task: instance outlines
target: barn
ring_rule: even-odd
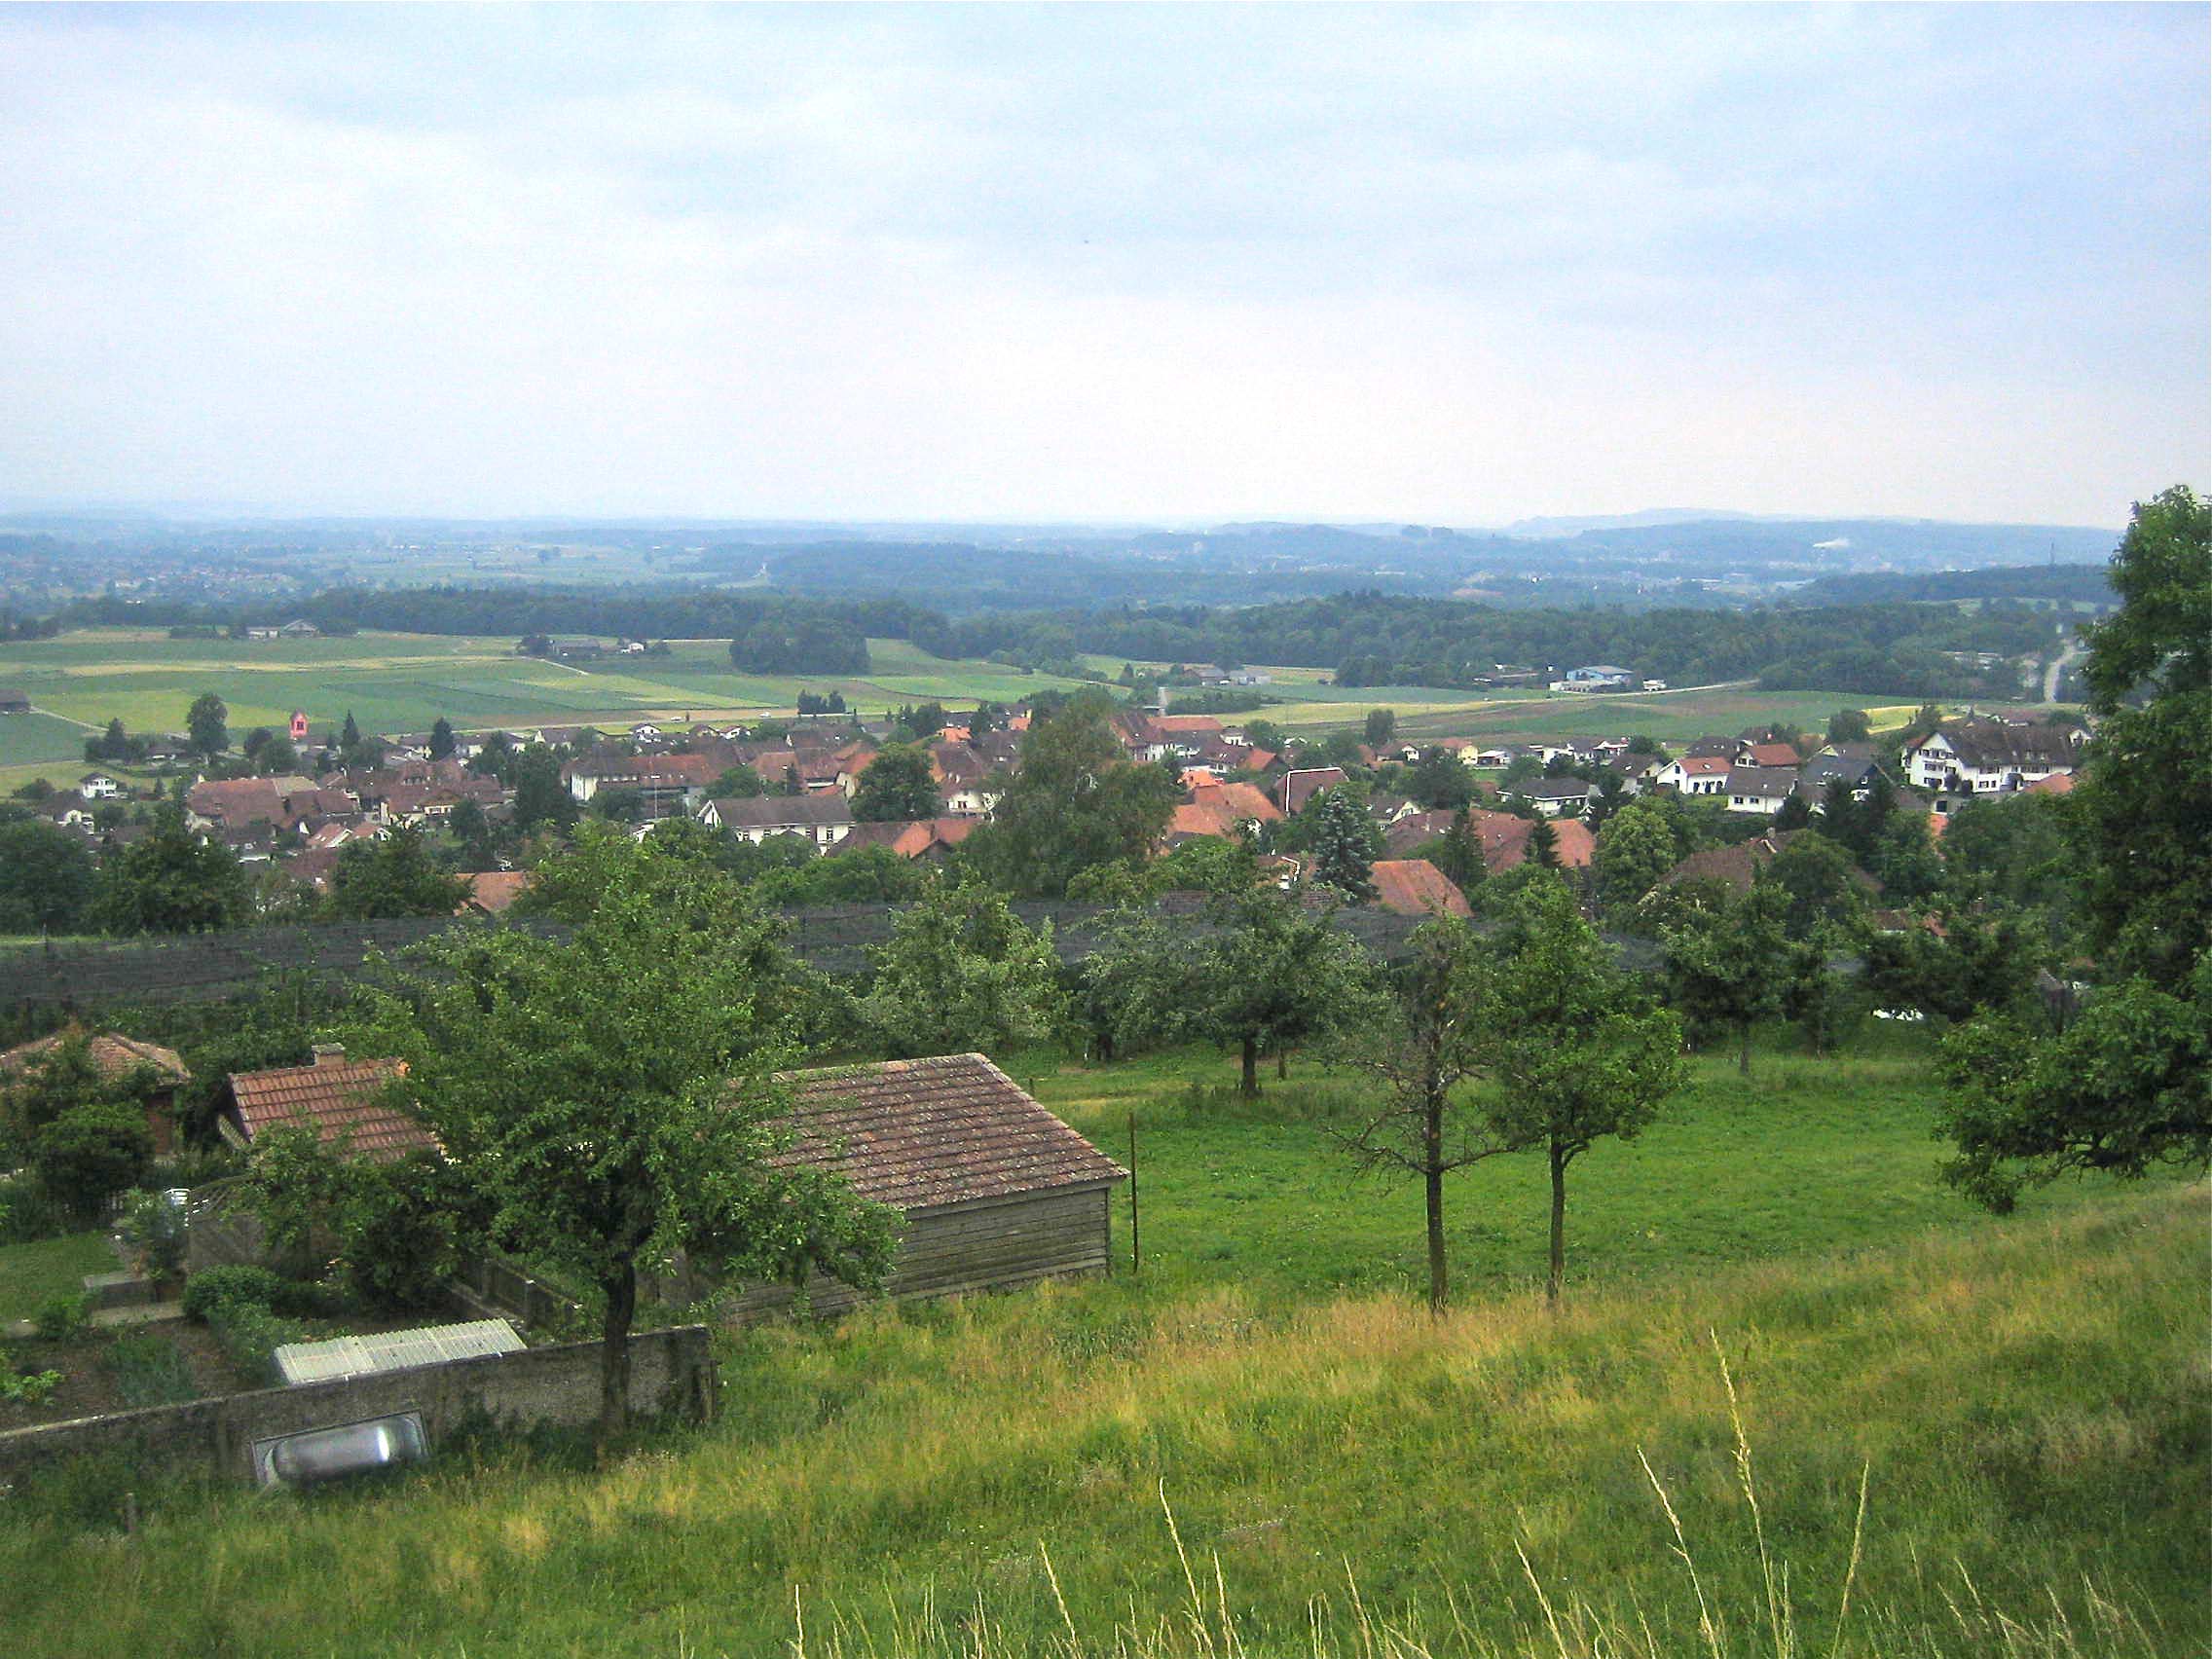
[[[1054,1116],[982,1054],[970,1053],[786,1074],[798,1136],[782,1162],[842,1169],[861,1196],[902,1211],[901,1244],[885,1292],[900,1301],[1013,1287],[1053,1277],[1101,1273],[1109,1268],[1109,1196],[1127,1173]],[[791,1286],[754,1286],[733,1301],[727,1315],[742,1322],[787,1306],[795,1298]],[[806,1287],[808,1306],[819,1315],[852,1308],[864,1295],[819,1274]],[[689,1300],[711,1288],[682,1269],[660,1293]]]

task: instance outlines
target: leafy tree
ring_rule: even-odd
[[[1597,833],[1594,856],[1594,878],[1601,909],[1612,925],[1634,914],[1636,908],[1679,861],[1676,834],[1662,808],[1654,800],[1639,799],[1615,814]]]
[[[1450,751],[1438,747],[1426,750],[1406,776],[1406,791],[1412,798],[1428,809],[1457,811],[1470,805],[1474,797],[1474,783],[1467,767]]]
[[[514,764],[514,822],[518,830],[526,835],[541,829],[559,829],[575,824],[579,814],[579,804],[561,777],[561,763],[550,749],[538,742],[527,747]]]
[[[203,694],[194,701],[187,714],[187,728],[194,747],[203,755],[211,758],[228,748],[227,708],[221,697],[213,692]]]
[[[258,762],[261,752],[271,741],[275,734],[268,726],[257,726],[247,733],[240,746],[242,752],[248,759]]]
[[[1867,943],[1864,979],[1877,1008],[1916,1010],[1929,1019],[1955,1025],[1984,1014],[2016,1014],[2027,1002],[2040,963],[2041,949],[2016,911],[1978,911],[1950,908],[1942,913],[1940,934],[1923,928],[1873,937]]]
[[[751,765],[741,762],[724,770],[710,791],[710,797],[743,799],[759,797],[767,793],[765,783]]]
[[[235,857],[222,844],[201,841],[186,829],[180,810],[166,806],[158,810],[148,836],[110,855],[100,868],[88,917],[104,932],[117,935],[200,932],[237,925],[244,920],[250,904],[250,882]]]
[[[1924,899],[1939,891],[1946,879],[1946,859],[1937,853],[1925,816],[1902,812],[1893,813],[1864,863],[1868,872],[1880,881],[1887,896],[1908,900]],[[1946,840],[1955,827],[1955,823],[1946,829]]]
[[[1006,891],[1028,896],[1060,897],[1077,871],[1118,861],[1140,862],[1149,857],[1170,819],[1179,792],[1158,767],[1132,764],[1124,758],[1106,717],[1110,705],[1099,692],[1081,693],[1049,719],[1036,720],[1024,737],[1019,765],[995,807],[993,822],[974,833],[966,844],[974,863]]]
[[[456,804],[448,820],[448,831],[461,848],[465,867],[478,870],[489,868],[494,862],[492,826],[481,805],[473,799],[464,799]]]
[[[1799,1024],[1814,1054],[1828,1053],[1861,1012],[1858,991],[1849,978],[1830,966],[1830,957],[1850,945],[1849,936],[1841,930],[1824,927],[1805,942],[1794,944],[1789,951],[1782,1001],[1783,1014]]]
[[[1256,891],[1216,901],[1209,911],[1216,930],[1196,956],[1196,980],[1186,988],[1182,1021],[1192,1033],[1238,1048],[1240,1059],[1239,1091],[1248,1099],[1258,1096],[1257,1057],[1264,1049],[1282,1056],[1292,1047],[1359,1021],[1372,1005],[1373,964],[1364,951],[1327,917],[1274,892]]]
[[[485,739],[478,752],[466,764],[471,775],[491,776],[505,780],[510,773],[516,750],[511,738],[504,731],[494,731]]]
[[[596,792],[585,810],[605,822],[633,825],[644,822],[647,814],[647,804],[642,791],[628,788],[606,788]]]
[[[1481,950],[1472,929],[1463,920],[1439,916],[1417,929],[1412,939],[1413,960],[1400,974],[1385,1014],[1346,1036],[1336,1056],[1364,1070],[1379,1083],[1379,1093],[1353,1127],[1331,1131],[1364,1173],[1401,1174],[1421,1180],[1424,1197],[1430,1309],[1441,1313],[1449,1297],[1444,1224],[1444,1177],[1508,1149],[1463,1088],[1483,1067]]]
[[[2178,486],[2139,506],[2113,562],[2111,580],[2122,603],[2114,615],[2084,631],[2088,649],[2083,672],[2099,724],[2076,796],[2087,839],[2096,853],[2089,869],[2090,939],[2106,968],[2119,975],[2140,974],[2170,991],[2193,984],[2197,964],[2212,940],[2212,503]]]
[[[1825,924],[1851,929],[1863,923],[1865,904],[1858,871],[1846,850],[1814,830],[1792,835],[1759,876],[1782,889],[1788,902],[1782,920],[1786,937],[1794,941],[1807,940]]]
[[[1551,1179],[1548,1298],[1556,1305],[1564,1282],[1567,1174],[1571,1163],[1604,1137],[1634,1138],[1684,1080],[1678,1023],[1673,1014],[1652,1007],[1638,985],[1615,967],[1594,929],[1583,919],[1565,882],[1555,877],[1530,878],[1505,909],[1480,1000],[1478,1057],[1494,1082],[1489,1113],[1489,1136],[1503,1147],[1544,1152]]]
[[[1757,880],[1750,890],[1720,910],[1698,915],[1686,926],[1665,934],[1671,1001],[1697,1031],[1722,1026],[1732,1027],[1739,1037],[1739,1072],[1749,1075],[1751,1026],[1780,1007],[1788,966],[1788,940],[1784,927],[1790,898],[1779,884]]]
[[[342,752],[349,752],[358,749],[362,743],[362,736],[352,712],[349,710],[344,719],[340,738],[339,746]]]
[[[851,802],[854,819],[864,822],[914,821],[935,818],[942,809],[928,752],[916,745],[891,744],[882,749],[862,772]]]
[[[79,931],[95,887],[93,857],[77,838],[52,825],[33,819],[0,825],[0,934],[63,934]]]
[[[273,775],[288,774],[297,771],[300,762],[297,753],[287,737],[277,735],[273,737],[262,748],[256,759],[257,768],[264,774]]]
[[[1868,717],[1862,709],[1847,708],[1838,710],[1830,717],[1826,726],[1825,735],[1827,742],[1836,744],[1868,741],[1871,737],[1871,726]]]
[[[761,903],[777,905],[808,905],[910,902],[920,896],[927,882],[926,871],[916,863],[879,846],[811,857],[790,868],[769,869],[754,878],[751,891]]]
[[[82,1223],[95,1222],[106,1198],[140,1184],[152,1161],[153,1146],[141,1108],[117,1100],[102,1099],[69,1108],[32,1136],[31,1165],[46,1193]]]
[[[2073,1170],[2097,1170],[2137,1177],[2164,1164],[2203,1171],[2212,1156],[2212,955],[2202,955],[2187,983],[2169,988],[2147,975],[2133,975],[2095,997],[2064,1032],[2042,1039],[2009,1016],[1974,1019],[1945,1037],[1938,1063],[1949,1086],[1947,1132],[1959,1150],[1945,1176],[1973,1198],[2001,1214],[2013,1209],[2023,1183],[2046,1182]]]
[[[1379,833],[1373,820],[1351,793],[1339,790],[1326,790],[1311,806],[1316,818],[1309,844],[1308,881],[1331,889],[1355,903],[1372,903],[1379,894],[1371,874]]]
[[[394,987],[365,990],[366,1021],[349,1041],[407,1061],[403,1089],[446,1149],[460,1184],[482,1195],[491,1242],[596,1287],[603,1305],[601,1445],[623,1434],[628,1421],[629,1344],[640,1272],[665,1268],[681,1251],[738,1279],[800,1273],[810,1263],[853,1284],[879,1283],[893,1253],[889,1212],[858,1200],[842,1177],[822,1169],[781,1167],[772,1161],[790,1142],[789,1096],[775,1076],[794,1058],[776,982],[756,971],[759,958],[779,951],[773,927],[728,880],[622,836],[596,836],[588,857],[600,881],[567,943],[516,929],[461,930],[416,948],[417,969]]]
[[[397,828],[379,839],[351,842],[339,850],[327,909],[331,919],[346,921],[453,915],[467,899],[470,884],[463,878],[447,873],[432,857],[423,836],[413,830]]]
[[[436,760],[449,758],[456,753],[457,741],[453,726],[445,717],[441,716],[434,720],[429,736],[428,752],[431,759]]]
[[[879,1043],[897,1057],[988,1051],[1048,1036],[1062,1014],[1062,1002],[1050,928],[1034,933],[1013,916],[1003,896],[977,884],[962,885],[940,880],[927,887],[919,903],[897,917],[890,940],[869,952],[875,975],[869,991],[858,1001],[862,1020]]]
[[[1788,795],[1773,818],[1772,827],[1778,832],[1788,832],[1805,829],[1812,821],[1813,813],[1802,790],[1795,790]]]
[[[1390,742],[1396,730],[1396,719],[1394,710],[1388,707],[1369,710],[1365,717],[1362,729],[1362,738],[1367,747],[1379,750]]]
[[[1501,788],[1506,791],[1513,791],[1526,784],[1535,781],[1544,775],[1544,764],[1534,755],[1521,754],[1514,756],[1507,764],[1500,780]]]
[[[1594,790],[1583,816],[1594,833],[1600,830],[1634,798],[1621,775],[1609,768],[1599,772]]]
[[[1276,755],[1282,754],[1289,740],[1281,727],[1267,719],[1252,719],[1244,722],[1244,732],[1250,744],[1255,748]]]
[[[1941,707],[1934,703],[1925,703],[1917,710],[1913,718],[1898,736],[1900,746],[1907,745],[1934,734],[1941,725],[1943,718]]]

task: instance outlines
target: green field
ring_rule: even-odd
[[[388,634],[286,642],[173,641],[159,632],[115,629],[74,632],[53,641],[0,643],[0,685],[22,688],[45,714],[0,719],[0,783],[12,788],[39,774],[57,782],[78,775],[85,732],[118,717],[136,734],[180,730],[192,700],[208,690],[225,699],[235,738],[257,725],[281,726],[294,709],[304,710],[319,730],[352,714],[365,732],[422,731],[442,715],[461,729],[548,724],[627,725],[641,719],[789,713],[801,690],[837,691],[870,715],[903,702],[1006,700],[1078,682],[1000,667],[937,658],[903,641],[871,641],[873,670],[865,678],[759,677],[734,673],[723,641],[676,642],[668,656],[612,658],[574,666],[516,656],[511,639]]]
[[[120,1263],[104,1233],[90,1232],[0,1248],[0,1326],[32,1317],[49,1302],[83,1295],[83,1278],[89,1274],[115,1272]]]
[[[1935,1085],[1913,1035],[1890,1035],[1835,1065],[1761,1050],[1751,1080],[1700,1059],[1692,1093],[1638,1145],[1589,1154],[1570,1187],[1570,1299],[1557,1315],[1524,1285],[1540,1264],[1543,1174],[1513,1160],[1455,1179],[1449,1201],[1459,1308],[1432,1321],[1409,1293],[1419,1245],[1411,1195],[1348,1185],[1325,1130],[1347,1087],[1303,1062],[1258,1110],[1228,1114],[1208,1090],[1233,1068],[1210,1052],[1098,1069],[1016,1054],[1005,1063],[1120,1157],[1138,1116],[1146,1273],[952,1305],[872,1309],[830,1329],[775,1324],[725,1341],[719,1419],[600,1471],[562,1447],[449,1448],[425,1473],[305,1497],[152,1490],[124,1463],[27,1485],[0,1509],[0,1616],[24,1653],[1070,1655],[1775,1654],[2083,1656],[2203,1652],[2208,1628],[2202,1185],[2083,1183],[2031,1195],[2015,1219],[1980,1216],[1938,1185]],[[129,1544],[111,1530],[124,1489],[137,1490],[148,1521]]]

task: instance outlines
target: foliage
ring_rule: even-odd
[[[927,751],[915,745],[892,744],[883,748],[862,772],[850,805],[855,821],[865,822],[924,820],[939,816],[942,806]]]
[[[527,746],[513,763],[513,822],[519,833],[529,834],[540,829],[558,829],[575,824],[580,813],[579,804],[561,777],[561,761],[551,749],[539,742]]]
[[[34,1406],[42,1404],[50,1397],[62,1380],[62,1374],[59,1370],[21,1371],[10,1361],[4,1350],[0,1350],[0,1401]]]
[[[188,1318],[205,1322],[219,1306],[234,1304],[276,1309],[286,1303],[292,1283],[274,1271],[260,1266],[240,1264],[210,1267],[189,1276],[181,1295],[182,1310]]]
[[[181,1205],[171,1200],[166,1192],[140,1189],[127,1195],[116,1227],[139,1272],[158,1281],[177,1277],[183,1269],[187,1241],[185,1214]]]
[[[352,921],[418,916],[451,916],[466,902],[470,885],[464,877],[449,874],[435,862],[422,833],[400,827],[378,838],[351,842],[340,849],[327,906],[331,919]]]
[[[1525,885],[1506,908],[1481,993],[1479,1055],[1494,1083],[1488,1128],[1499,1145],[1545,1153],[1551,1177],[1551,1245],[1547,1296],[1556,1303],[1565,1275],[1566,1175],[1569,1165],[1604,1138],[1634,1139],[1684,1081],[1679,1023],[1672,1013],[1651,1007],[1641,988],[1617,969],[1563,881],[1538,879]]]
[[[205,1314],[206,1326],[234,1367],[256,1386],[275,1385],[282,1381],[275,1359],[276,1347],[313,1340],[314,1332],[306,1324],[281,1316],[266,1307],[247,1301],[218,1301]]]
[[[428,752],[431,760],[449,758],[455,754],[457,742],[453,726],[443,715],[433,722],[429,735]]]
[[[228,749],[227,707],[217,694],[209,692],[197,697],[188,711],[186,724],[193,747],[210,758]]]
[[[490,1241],[597,1290],[603,1302],[601,1439],[618,1437],[628,1422],[628,1342],[640,1271],[663,1268],[682,1251],[738,1279],[801,1272],[810,1264],[855,1283],[879,1282],[893,1247],[887,1212],[857,1200],[840,1174],[769,1161],[790,1140],[788,1094],[775,1076],[791,1062],[790,1013],[777,988],[791,979],[773,924],[726,877],[614,834],[581,842],[569,895],[582,914],[567,943],[513,929],[462,931],[416,947],[413,969],[396,984],[367,990],[360,1051],[400,1055],[410,1067],[402,1088],[418,1116],[439,1136],[461,1185],[482,1195]]]
[[[1801,943],[1825,926],[1852,930],[1862,923],[1865,903],[1860,873],[1847,851],[1818,831],[1807,830],[1791,835],[1772,861],[1759,871],[1759,879],[1781,889],[1788,901],[1781,919],[1786,938]]]
[[[201,841],[186,829],[181,812],[171,805],[157,810],[150,834],[109,856],[100,868],[88,917],[105,932],[118,935],[200,932],[237,925],[245,919],[250,905],[250,882],[236,858],[221,843]]]
[[[1780,1007],[1788,966],[1788,940],[1785,923],[1790,898],[1779,884],[1757,880],[1750,890],[1714,910],[1694,912],[1682,926],[1665,933],[1670,1001],[1697,1034],[1718,1027],[1733,1027],[1739,1038],[1739,1069],[1749,1074],[1751,1026]]]
[[[1307,844],[1308,856],[1306,878],[1310,884],[1330,889],[1354,903],[1372,903],[1378,894],[1371,871],[1381,834],[1374,821],[1353,794],[1340,790],[1324,790],[1309,806],[1314,819]]]
[[[93,857],[81,840],[53,825],[33,819],[0,825],[0,934],[65,934],[80,930],[96,879]]]
[[[1048,719],[1035,719],[1023,739],[1020,763],[994,809],[993,822],[977,830],[963,846],[977,866],[1002,889],[1018,896],[1060,897],[1080,870],[1120,861],[1137,863],[1149,857],[1167,825],[1179,792],[1160,768],[1127,762],[1108,721],[1110,704],[1101,694],[1085,691]]]
[[[793,674],[866,676],[870,666],[866,636],[856,624],[796,608],[761,619],[730,642],[729,660],[742,673],[768,675]]]
[[[104,1201],[112,1195],[139,1184],[152,1161],[153,1147],[141,1108],[119,1101],[98,1101],[70,1108],[35,1133],[31,1141],[31,1165],[44,1189],[72,1213],[90,1222],[97,1219]]]
[[[2212,1160],[2212,956],[2200,958],[2192,984],[2169,990],[2145,976],[2133,976],[2097,995],[2061,1034],[2041,1040],[2005,1015],[1975,1019],[1947,1035],[1941,1050],[1941,1068],[1950,1087],[1947,1130],[1960,1151],[1945,1174],[1972,1197],[1999,1212],[2011,1210],[2025,1182],[2046,1182],[2072,1170],[2103,1170],[2137,1177],[2164,1163],[2201,1171]]]
[[[869,951],[874,980],[857,1005],[861,1020],[873,1041],[894,1056],[904,1057],[1001,1050],[1012,1044],[1036,1042],[1056,1028],[1064,1012],[1049,923],[1042,933],[1034,933],[1013,916],[1003,896],[985,887],[938,879],[926,886],[919,903],[898,916],[888,942]]]
[[[1487,877],[1487,867],[1479,838],[1475,834],[1469,810],[1464,807],[1455,815],[1443,835],[1417,848],[1414,856],[1426,860],[1465,894],[1472,894]]]
[[[180,1403],[200,1397],[189,1364],[175,1344],[160,1333],[118,1334],[102,1360],[113,1378],[125,1407],[132,1409]]]
[[[1593,874],[1601,911],[1612,926],[1634,916],[1636,908],[1680,860],[1677,835],[1662,807],[1653,799],[1638,799],[1614,814],[1597,833]]]
[[[32,1317],[33,1327],[40,1340],[55,1343],[73,1341],[92,1328],[95,1300],[91,1293],[80,1290],[57,1295],[42,1304]]]
[[[1393,1173],[1420,1179],[1424,1195],[1430,1309],[1441,1312],[1449,1298],[1443,1196],[1444,1176],[1510,1149],[1461,1088],[1484,1068],[1481,965],[1476,938],[1468,923],[1440,916],[1415,930],[1412,962],[1400,974],[1382,1016],[1344,1033],[1337,1055],[1370,1074],[1381,1087],[1354,1125],[1336,1134],[1362,1173]]]
[[[1825,730],[1826,741],[1832,744],[1868,741],[1872,735],[1869,719],[1863,710],[1853,708],[1839,709],[1829,717]]]
[[[1865,950],[1864,983],[1877,1008],[1915,1011],[1931,1020],[1954,1024],[1986,1013],[2017,1014],[2031,993],[2042,951],[2017,913],[2006,911],[1968,911],[1952,908],[1941,912],[1941,933],[1921,926],[1872,937]]]
[[[1378,708],[1368,711],[1363,721],[1362,740],[1369,748],[1379,749],[1390,742],[1396,727],[1395,711],[1389,708]]]
[[[767,869],[751,882],[753,893],[764,904],[792,906],[908,902],[920,896],[928,879],[924,866],[878,846],[808,858],[788,867]]]

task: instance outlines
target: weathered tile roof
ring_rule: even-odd
[[[908,1211],[1054,1189],[1120,1181],[1127,1173],[1029,1095],[984,1055],[972,1053],[786,1074],[800,1138],[776,1161],[787,1166],[841,1167],[862,1197]]]
[[[88,1046],[90,1059],[102,1077],[111,1080],[126,1077],[141,1067],[148,1067],[169,1083],[189,1081],[191,1074],[176,1051],[111,1032],[92,1034]],[[78,1032],[64,1030],[0,1052],[0,1076],[16,1075],[31,1063],[39,1063]]]
[[[248,1143],[271,1128],[293,1123],[313,1123],[323,1144],[345,1143],[353,1154],[377,1162],[392,1161],[412,1152],[440,1149],[434,1136],[382,1097],[385,1086],[399,1072],[397,1060],[380,1059],[354,1062],[341,1060],[313,1065],[231,1074],[229,1079],[240,1126]]]
[[[1463,894],[1436,866],[1423,859],[1376,861],[1370,870],[1378,891],[1378,904],[1396,914],[1419,916],[1442,914],[1465,917],[1472,913]]]

